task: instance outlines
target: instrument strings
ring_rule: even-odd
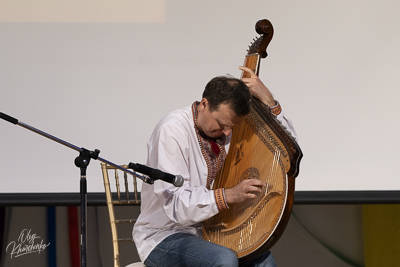
[[[211,231],[213,236],[213,242],[229,247],[234,247],[238,252],[246,248],[256,240],[260,238],[260,234],[266,234],[255,231],[257,228],[262,226],[271,210],[267,202],[274,197],[277,190],[281,193],[281,181],[276,177],[281,177],[281,152],[279,149],[275,149],[269,168],[262,174],[258,178],[265,183],[265,186],[256,199],[250,199],[239,205],[230,205],[229,210],[229,214],[243,215],[244,212],[248,214],[244,217],[249,218],[240,225],[235,221],[238,216],[226,216],[220,217],[220,221],[214,221],[214,225],[219,225],[222,227],[216,227]],[[234,184],[240,183],[243,176],[241,173],[231,173],[230,179],[235,179]],[[231,239],[226,237],[231,233],[230,230],[237,234],[238,239]],[[223,179],[217,181],[220,187]],[[246,178],[257,178],[257,177],[251,175]],[[252,156],[257,158],[257,154]],[[236,172],[241,172],[238,168]]]

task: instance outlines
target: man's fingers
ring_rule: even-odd
[[[254,72],[253,70],[247,67],[241,66],[239,66],[239,70],[240,69],[243,71],[250,73],[250,78],[258,77]]]
[[[258,187],[262,187],[265,186],[265,183],[260,180],[252,178],[253,179],[248,179],[246,180],[249,185]]]

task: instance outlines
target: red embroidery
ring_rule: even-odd
[[[219,156],[220,150],[219,146],[214,141],[210,141],[211,143],[212,150],[216,156]]]
[[[197,117],[196,112],[197,102],[192,104],[192,109],[194,124],[194,126],[202,154],[206,162],[208,173],[206,186],[209,190],[212,183],[216,177],[218,172],[221,168],[226,158],[226,152],[224,148],[224,144],[225,140],[224,139],[218,140],[217,139],[215,143],[208,138],[205,134],[200,132],[197,125]],[[220,141],[220,144],[216,143]]]

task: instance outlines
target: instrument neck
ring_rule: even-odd
[[[249,68],[254,71],[254,73],[258,76],[259,73],[260,63],[261,58],[259,54],[255,53],[257,54],[250,54],[245,57],[244,66],[245,67]],[[250,74],[247,72],[242,71],[241,79],[242,78],[250,78]]]

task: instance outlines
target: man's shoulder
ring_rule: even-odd
[[[194,123],[193,120],[193,116],[192,111],[190,106],[187,107],[175,110],[169,113],[162,118],[158,123],[155,128],[155,130],[159,130],[168,128],[171,129],[186,129],[193,128]]]
[[[162,118],[157,125],[157,128],[159,128],[167,126],[171,126],[176,125],[177,127],[182,126],[189,125],[193,123],[193,117],[192,113],[191,108],[190,106],[187,107],[175,110],[169,113]]]

